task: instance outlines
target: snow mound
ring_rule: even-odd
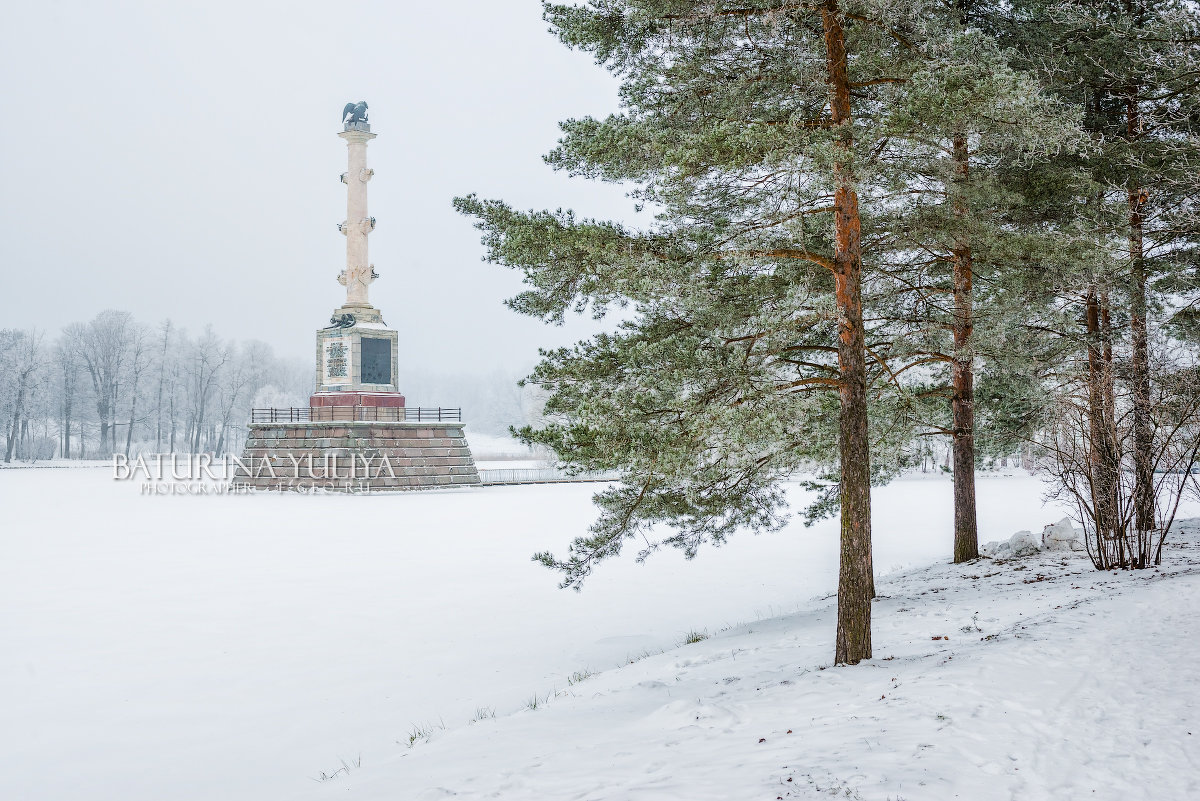
[[[1041,546],[1043,550],[1058,551],[1075,551],[1084,549],[1083,534],[1082,530],[1074,528],[1070,518],[1064,518],[1057,523],[1048,525],[1043,529]]]
[[[1006,541],[991,541],[980,547],[981,555],[995,559],[1010,559],[1034,555],[1042,551],[1084,551],[1083,535],[1082,531],[1074,528],[1070,518],[1065,517],[1058,522],[1046,525],[1039,539],[1036,539],[1030,531],[1019,531]]]

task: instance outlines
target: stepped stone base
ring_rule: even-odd
[[[235,470],[232,484],[266,490],[305,490],[317,489],[367,492],[426,489],[480,484],[479,475],[464,434],[462,423],[315,421],[291,423],[252,423],[243,455]]]

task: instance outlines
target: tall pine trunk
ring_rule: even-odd
[[[1095,288],[1090,288],[1085,297],[1085,321],[1087,332],[1088,374],[1088,418],[1089,422],[1088,453],[1093,524],[1095,528],[1102,569],[1109,567],[1108,559],[1113,556],[1118,564],[1124,561],[1124,541],[1121,530],[1118,494],[1119,490],[1119,454],[1114,421],[1111,417],[1111,402],[1113,377],[1108,329],[1104,322],[1108,316],[1108,310],[1102,306],[1101,297]]]
[[[1155,501],[1152,457],[1153,433],[1150,409],[1150,387],[1147,318],[1147,278],[1144,255],[1144,206],[1149,196],[1135,175],[1130,175],[1127,187],[1129,216],[1130,280],[1130,325],[1132,352],[1131,372],[1134,480],[1134,518],[1138,547],[1133,566],[1140,568],[1148,566],[1151,532],[1155,525]],[[1127,99],[1127,135],[1131,146],[1140,134],[1142,124],[1135,90]]]
[[[954,306],[953,335],[955,349],[952,362],[953,491],[954,497],[954,563],[965,562],[979,557],[975,481],[974,398],[973,383],[973,257],[969,235],[962,228],[969,211],[965,185],[969,175],[969,151],[965,135],[959,134],[953,140],[953,155],[955,166],[954,214],[960,226],[953,250],[953,288]]]
[[[1111,300],[1109,291],[1104,289],[1099,292],[1099,308],[1102,370],[1099,374],[1103,404],[1101,420],[1105,437],[1103,446],[1105,478],[1104,484],[1109,494],[1106,501],[1110,520],[1109,527],[1118,541],[1117,553],[1122,565],[1126,557],[1125,524],[1122,517],[1120,497],[1121,487],[1121,462],[1123,458],[1123,448],[1117,426],[1116,383],[1116,372],[1114,360],[1114,333],[1111,320]]]
[[[849,81],[842,15],[836,0],[829,0],[821,8],[833,124],[840,130],[839,148],[845,158],[835,166],[835,288],[839,315],[840,443],[840,494],[841,540],[835,663],[851,665],[872,657],[871,628],[871,602],[874,595],[871,541],[870,474],[865,355],[861,289],[861,228],[857,198],[850,164],[853,141]]]

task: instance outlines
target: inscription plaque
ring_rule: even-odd
[[[391,384],[391,339],[362,337],[360,341],[361,371],[360,381],[365,384]]]
[[[342,337],[328,340],[325,346],[324,354],[325,358],[324,371],[326,384],[345,384],[351,381],[349,372],[350,356],[350,343],[349,339]]]

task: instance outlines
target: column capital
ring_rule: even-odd
[[[377,137],[377,135],[368,131],[354,130],[347,130],[336,134],[346,141],[348,145],[353,144],[364,144]]]

